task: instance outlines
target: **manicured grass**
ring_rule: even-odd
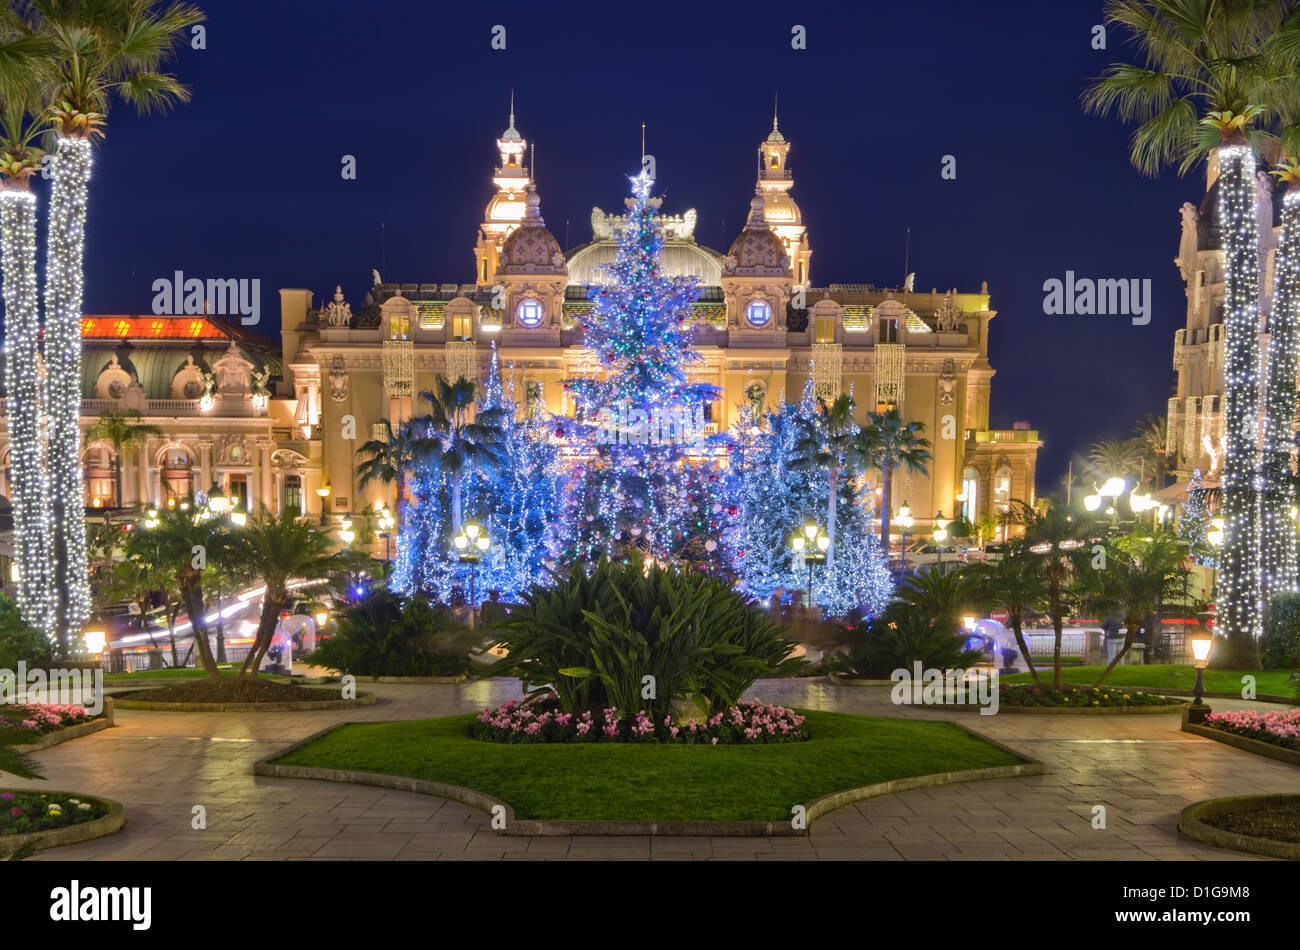
[[[803,710],[811,739],[799,743],[727,746],[632,744],[499,744],[469,738],[473,714],[406,722],[347,725],[275,761],[284,764],[394,774],[470,787],[509,802],[520,819],[588,820],[787,820],[793,805],[808,802],[830,792],[914,775],[1017,764],[1023,760],[948,723],[890,719]]]
[[[173,668],[169,669],[141,671],[132,673],[105,673],[105,682],[122,683],[128,683],[146,680],[164,679],[200,679],[206,677],[206,672],[201,669],[183,668]],[[224,669],[220,671],[223,676],[231,676],[239,674],[239,667]],[[261,674],[263,679],[284,681],[286,676]]]
[[[1192,690],[1195,684],[1195,668],[1190,665],[1153,664],[1149,665],[1121,665],[1116,667],[1102,684],[1107,687],[1156,689],[1163,688]],[[1256,678],[1255,692],[1286,696],[1294,695],[1295,684],[1289,682],[1290,670],[1239,671],[1208,669],[1204,671],[1204,686],[1207,691],[1240,693],[1242,689],[1242,676],[1248,673]],[[1105,668],[1098,666],[1063,668],[1061,682],[1091,686]],[[1003,683],[1028,683],[1033,681],[1028,673],[1017,673],[1000,678]],[[1050,682],[1052,673],[1049,669],[1038,671],[1044,682]]]

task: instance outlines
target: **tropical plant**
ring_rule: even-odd
[[[1138,470],[1140,454],[1136,440],[1104,440],[1092,444],[1087,457],[1089,468],[1094,478],[1102,482],[1114,478],[1125,478]]]
[[[935,622],[923,610],[904,603],[896,603],[879,616],[862,621],[850,629],[848,639],[849,651],[847,661],[852,672],[861,677],[887,679],[897,670],[913,671],[914,664],[920,663],[923,670],[936,669],[947,670],[969,668],[981,658],[981,651],[965,649],[965,638],[946,623]]]
[[[373,481],[396,486],[394,511],[398,532],[400,530],[406,505],[406,488],[407,480],[413,472],[423,446],[422,436],[408,421],[395,426],[387,419],[381,419],[378,424],[384,427],[385,437],[368,440],[357,449],[358,456],[368,456],[356,468],[358,490],[362,490]]]
[[[103,139],[111,101],[117,99],[145,115],[189,100],[189,89],[159,68],[172,57],[191,27],[205,19],[196,6],[172,1],[161,7],[153,0],[24,0],[18,8],[33,32],[48,41],[48,116],[54,128],[45,296],[44,360],[49,424],[49,465],[56,546],[60,553],[58,632],[61,642],[78,631],[91,612],[80,457],[81,361],[80,323],[83,310],[83,259],[92,140]]]
[[[1137,426],[1134,437],[1141,463],[1139,471],[1144,471],[1156,491],[1166,487],[1168,476],[1168,427],[1166,418],[1149,412]]]
[[[1274,595],[1270,605],[1269,624],[1261,648],[1263,665],[1268,668],[1300,669],[1300,593],[1285,592]]]
[[[804,662],[791,656],[796,644],[782,638],[779,629],[728,585],[707,574],[666,569],[634,557],[626,564],[600,560],[589,573],[579,564],[551,585],[533,585],[496,630],[509,654],[485,672],[485,676],[518,675],[530,696],[554,691],[566,713],[611,706],[628,712],[646,710],[656,722],[668,714],[673,701],[690,698],[707,713],[734,707],[757,678],[794,673]]]
[[[461,494],[463,480],[470,471],[492,470],[500,464],[504,449],[505,407],[482,408],[474,414],[477,385],[475,381],[462,377],[453,383],[438,375],[436,391],[425,391],[422,396],[431,406],[430,413],[412,422],[420,428],[419,455],[435,463],[451,482],[452,532],[459,531],[462,519]]]
[[[1061,651],[1064,621],[1070,602],[1073,582],[1077,572],[1088,564],[1093,556],[1090,544],[1098,535],[1089,518],[1078,512],[1072,512],[1062,504],[1045,498],[1040,508],[1015,498],[1011,503],[1007,516],[1009,524],[1017,526],[1023,531],[1020,541],[1025,556],[1032,559],[1032,569],[1037,570],[1046,585],[1046,607],[1054,629],[1053,668],[1053,686],[1061,686]]]
[[[1212,155],[1217,169],[1218,213],[1223,250],[1224,402],[1225,456],[1223,468],[1223,515],[1226,527],[1221,562],[1222,611],[1220,617],[1238,662],[1257,667],[1256,637],[1262,632],[1257,513],[1255,420],[1259,414],[1259,225],[1255,198],[1258,131],[1251,126],[1294,87],[1298,5],[1292,0],[1109,0],[1105,8],[1106,24],[1125,29],[1141,54],[1142,63],[1114,63],[1090,84],[1081,97],[1085,110],[1139,123],[1130,141],[1130,160],[1142,173],[1153,176],[1171,165],[1181,174]]]
[[[4,597],[0,597],[0,669],[15,670],[20,660],[32,668],[48,666],[52,658],[53,644],[46,634],[25,620],[14,602]]]
[[[789,466],[796,470],[826,469],[828,476],[827,525],[828,543],[826,565],[829,570],[834,564],[837,516],[837,496],[841,471],[852,463],[856,438],[859,430],[853,418],[854,401],[849,394],[840,394],[831,403],[819,397],[817,413],[810,422],[805,422]]]
[[[322,642],[308,660],[315,665],[355,675],[386,676],[451,676],[465,673],[469,667],[469,651],[483,640],[481,634],[455,622],[449,610],[419,594],[405,599],[382,587],[336,612],[338,632]]]
[[[873,412],[868,415],[869,424],[859,434],[855,453],[868,467],[879,471],[882,475],[881,520],[881,545],[883,550],[889,551],[889,543],[893,480],[894,474],[900,471],[925,476],[932,458],[929,441],[922,437],[925,424],[918,422],[904,422],[898,408],[891,408],[883,412]]]
[[[1000,608],[1008,613],[1008,621],[1032,678],[1037,683],[1040,679],[1023,629],[1026,612],[1039,609],[1049,601],[1048,585],[1035,558],[1018,538],[1006,547],[1003,558],[970,565],[964,572],[974,601],[985,609]]]
[[[937,565],[931,565],[903,579],[894,593],[898,601],[906,605],[939,627],[957,631],[963,611],[974,604],[975,595],[965,571],[942,572]]]
[[[1146,539],[1136,534],[1128,537],[1104,542],[1104,557],[1098,557],[1095,550],[1087,566],[1078,572],[1076,579],[1082,605],[1104,614],[1119,613],[1127,627],[1123,646],[1114,656],[1093,685],[1099,687],[1130,649],[1144,617],[1159,610],[1160,605],[1182,593],[1187,572],[1183,564],[1185,549],[1176,539],[1162,533]]]
[[[125,504],[122,487],[122,455],[124,451],[141,447],[151,438],[160,438],[164,436],[164,430],[157,425],[140,422],[142,415],[138,410],[127,410],[122,412],[112,411],[102,411],[96,422],[86,431],[86,442],[104,441],[112,445],[114,454],[115,501],[118,508]]]
[[[258,577],[265,585],[261,611],[253,645],[244,662],[239,675],[256,673],[263,657],[270,646],[282,611],[291,602],[290,583],[296,581],[295,592],[326,585],[332,575],[346,572],[352,558],[336,551],[334,539],[310,522],[298,520],[288,511],[276,516],[263,505],[246,525],[232,536],[228,556],[246,565],[252,575]]]

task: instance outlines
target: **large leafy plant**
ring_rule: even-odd
[[[554,691],[564,711],[581,711],[610,705],[625,711],[645,710],[658,718],[668,714],[673,700],[691,698],[706,713],[734,706],[757,678],[790,674],[804,664],[792,655],[796,644],[782,638],[780,629],[736,591],[708,574],[667,569],[635,558],[626,563],[599,562],[589,570],[578,564],[551,586],[532,586],[498,629],[508,655],[488,670],[487,675],[518,675],[531,696]]]
[[[979,650],[965,650],[965,636],[957,633],[951,625],[941,620],[936,621],[924,609],[913,604],[896,602],[882,614],[853,626],[849,633],[849,651],[846,662],[850,672],[866,678],[889,678],[895,669],[910,670],[918,660],[924,669],[965,669],[974,665],[982,655]]]
[[[403,676],[456,675],[467,670],[469,649],[482,637],[454,622],[449,611],[421,596],[405,598],[380,587],[364,598],[340,611],[338,615],[338,633],[322,642],[310,658],[313,664],[357,675]]]

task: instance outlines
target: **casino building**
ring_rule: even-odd
[[[379,276],[355,310],[338,288],[318,306],[312,289],[281,289],[280,352],[213,317],[86,317],[83,424],[88,428],[105,409],[137,409],[166,434],[123,456],[123,498],[114,497],[114,446],[93,442],[85,447],[87,505],[95,509],[139,502],[158,504],[214,484],[251,506],[290,507],[328,520],[359,519],[376,505],[394,505],[391,486],[355,486],[356,446],[387,431],[379,420],[402,420],[425,411],[419,393],[432,388],[437,376],[485,378],[494,347],[503,375],[529,411],[568,416],[575,412],[561,381],[595,371],[580,330],[589,290],[615,256],[620,215],[593,208],[590,241],[565,251],[545,224],[539,188],[526,164],[527,146],[512,116],[496,145],[499,157],[483,219],[465,244],[472,255],[459,281],[381,282]],[[910,504],[915,534],[926,534],[935,516],[981,519],[1005,508],[1013,498],[1033,500],[1038,437],[1025,423],[1006,430],[990,428],[989,336],[994,316],[987,285],[974,292],[879,288],[867,283],[816,283],[813,269],[815,234],[793,196],[790,146],[774,119],[771,131],[759,144],[759,171],[746,222],[725,252],[696,241],[694,209],[665,215],[664,271],[698,278],[703,292],[685,319],[702,360],[696,366],[696,381],[711,383],[723,393],[706,415],[708,428],[724,430],[736,422],[743,406],[772,407],[784,397],[799,398],[808,379],[821,397],[852,391],[860,419],[877,407],[897,406],[907,419],[923,422],[935,456],[928,476],[901,476],[893,498]]]

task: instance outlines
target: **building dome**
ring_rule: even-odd
[[[498,273],[509,274],[567,274],[564,257],[557,240],[545,226],[539,210],[539,199],[534,187],[530,184],[526,197],[526,209],[523,220],[504,242],[498,261]]]
[[[781,240],[768,225],[764,212],[765,203],[763,197],[756,193],[751,203],[751,211],[745,227],[730,248],[725,272],[730,275],[743,276],[789,276],[789,259]]]

